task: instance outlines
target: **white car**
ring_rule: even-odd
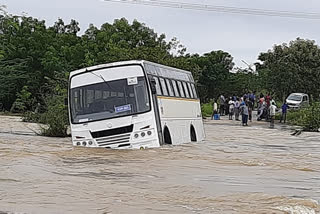
[[[301,93],[291,93],[286,100],[287,104],[288,104],[289,108],[298,109],[298,108],[307,107],[309,104],[309,96],[307,94]]]

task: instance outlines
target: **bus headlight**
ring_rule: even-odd
[[[82,143],[83,146],[86,146],[87,144],[86,140],[85,142],[84,140]]]
[[[76,145],[79,146],[82,144],[79,142],[77,142]]]
[[[146,133],[145,135],[145,132],[142,132],[141,135],[141,137],[145,137]]]
[[[88,144],[91,145],[94,143],[91,141],[89,141]]]
[[[148,131],[147,134],[150,136],[152,133],[152,131]]]
[[[139,137],[139,134],[135,133],[137,134],[134,134],[134,137],[137,138]]]

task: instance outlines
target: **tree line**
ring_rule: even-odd
[[[75,19],[66,24],[62,19],[58,19],[53,26],[46,26],[46,22],[33,17],[19,16],[7,14],[2,8],[0,14],[0,107],[2,111],[21,112],[36,112],[40,114],[59,109],[66,113],[63,101],[67,94],[69,72],[80,68],[105,63],[127,60],[147,60],[191,71],[194,76],[199,93],[202,102],[207,102],[213,98],[217,98],[220,94],[229,95],[235,94],[240,95],[250,91],[261,91],[270,92],[280,100],[292,92],[305,92],[318,99],[320,92],[320,48],[314,41],[310,40],[297,39],[287,44],[276,45],[268,51],[259,55],[259,63],[256,63],[257,71],[253,72],[249,69],[235,69],[232,55],[222,50],[214,50],[203,55],[187,53],[185,47],[175,38],[168,40],[164,34],[159,34],[144,24],[136,20],[130,23],[125,18],[117,19],[112,23],[105,23],[99,28],[91,24],[81,36],[79,24]]]
[[[53,26],[47,27],[44,21],[31,17],[3,15],[0,18],[0,101],[4,110],[11,111],[34,111],[40,105],[43,111],[46,107],[46,99],[59,94],[66,94],[68,76],[70,71],[89,66],[111,62],[136,59],[146,60],[192,71],[201,92],[201,99],[206,99],[218,95],[218,91],[224,87],[224,80],[228,78],[229,70],[233,68],[233,59],[230,54],[220,50],[211,52],[201,56],[197,54],[186,54],[186,49],[175,37],[167,42],[165,34],[158,34],[144,24],[135,20],[130,24],[125,18],[117,19],[111,24],[105,22],[99,29],[92,24],[82,35],[78,35],[80,30],[79,23],[73,19],[68,25],[60,18]]]

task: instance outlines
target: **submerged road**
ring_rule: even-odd
[[[69,138],[49,138],[32,135],[38,125],[23,123],[16,117],[2,117],[0,127],[0,213],[275,213],[314,214],[320,212],[320,146],[319,133],[303,133],[298,136],[291,136],[289,129],[269,129],[267,123],[255,122],[244,128],[237,121],[230,121],[225,118],[219,121],[205,121],[206,141],[171,147],[167,146],[156,149],[138,150],[114,150],[73,148]]]

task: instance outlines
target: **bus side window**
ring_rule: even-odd
[[[188,90],[191,98],[195,98],[193,94],[193,91],[192,91],[190,83],[187,83]]]
[[[190,98],[189,94],[186,83],[184,82],[182,82],[185,92],[187,98]]]
[[[174,94],[172,84],[169,83],[171,82],[167,79],[164,80],[166,81],[169,93],[170,96],[174,96]]]
[[[159,78],[160,80],[160,82],[162,90],[164,96],[168,96],[168,91],[166,86],[165,81],[163,78]]]
[[[75,90],[73,94],[72,93],[73,97],[72,95],[74,106],[75,104],[75,109],[78,110],[80,109],[80,106],[79,93],[80,90]]]
[[[157,95],[162,95],[162,91],[160,85],[158,77],[154,77],[156,76],[153,77],[156,83],[156,87]]]
[[[198,98],[196,90],[194,84],[191,84],[191,86],[194,96],[194,98]]]
[[[179,89],[181,96],[181,97],[185,97],[184,91],[182,85],[180,81],[177,81]]]
[[[180,97],[179,90],[178,92],[177,84],[175,80],[171,80],[173,86],[174,92],[176,97]]]

